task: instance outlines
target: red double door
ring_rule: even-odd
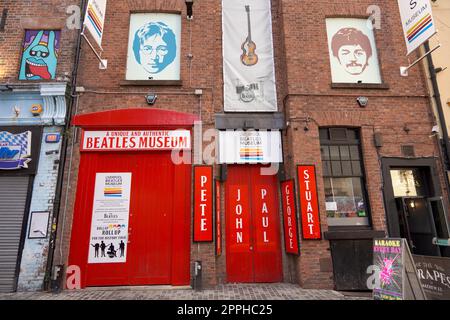
[[[191,165],[174,165],[169,152],[112,152],[98,153],[82,153],[80,163],[77,196],[71,242],[69,264],[80,266],[82,286],[145,285],[188,285],[190,281],[190,181]],[[129,223],[126,262],[120,263],[88,264],[88,251],[90,244],[90,233],[93,208],[95,182],[97,173],[131,173],[131,189]]]
[[[280,226],[278,198],[277,175],[262,175],[260,166],[244,166],[230,166],[226,183],[226,240],[227,282],[232,283],[270,283],[282,281],[282,268]]]

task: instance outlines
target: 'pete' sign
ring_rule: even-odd
[[[300,201],[302,225],[302,231],[303,239],[308,240],[312,240],[321,239],[321,231],[319,211],[317,189],[315,166],[313,165],[302,166],[298,166],[298,181],[299,185]]]
[[[83,135],[83,142],[82,151],[137,151],[160,150],[174,150],[191,149],[191,138],[190,131],[186,130],[168,130],[146,131],[86,131]]]
[[[194,169],[194,179],[195,183],[194,192],[194,242],[213,242],[213,168],[210,166],[196,166]]]
[[[284,226],[285,248],[286,252],[290,254],[300,255],[298,238],[297,219],[295,201],[294,180],[290,180],[281,183],[282,193],[283,214]]]

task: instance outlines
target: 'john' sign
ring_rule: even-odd
[[[83,147],[82,151],[109,151],[113,150],[118,151],[133,151],[156,150],[174,150],[191,149],[191,140],[190,131],[184,130],[159,130],[157,131],[86,131],[83,135]]]
[[[319,212],[317,189],[315,167],[314,165],[300,165],[297,170],[299,187],[302,228],[302,235],[305,240],[310,240],[321,239],[321,230]]]

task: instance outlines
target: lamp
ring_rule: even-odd
[[[148,105],[153,105],[155,104],[157,99],[157,95],[153,93],[150,93],[146,95],[146,100]]]
[[[193,2],[195,1],[191,0],[185,0],[186,5],[187,9],[187,18],[188,20],[192,20],[193,18]]]

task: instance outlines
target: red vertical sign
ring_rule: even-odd
[[[220,193],[220,183],[219,181],[215,181],[215,202],[216,208],[215,206],[216,214],[216,255],[219,256],[222,254],[222,244],[221,225],[220,206],[221,202]]]
[[[300,254],[299,246],[298,233],[297,214],[296,216],[295,197],[294,180],[289,180],[281,183],[282,202],[283,210],[284,232],[285,246],[286,253],[298,255]]]
[[[277,237],[276,220],[278,211],[275,207],[276,200],[274,192],[270,185],[254,185],[253,192],[253,198],[252,211],[256,236],[256,250],[261,251],[274,251],[279,240]]]
[[[228,246],[234,252],[249,252],[251,244],[250,233],[250,213],[248,187],[245,185],[234,185],[229,187],[230,192],[227,199],[230,203],[231,213],[227,218],[230,234],[226,234],[229,241],[227,239]]]
[[[210,166],[195,166],[194,171],[194,242],[213,242],[213,168]]]
[[[299,187],[302,228],[302,234],[304,239],[309,240],[321,239],[321,231],[319,210],[318,201],[316,177],[315,166],[313,165],[300,165],[297,169]]]

